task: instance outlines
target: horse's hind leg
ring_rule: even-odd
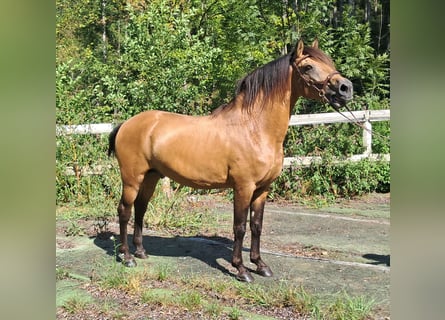
[[[119,248],[119,252],[123,255],[123,261],[125,265],[131,267],[136,266],[136,263],[133,257],[130,255],[127,236],[127,226],[131,216],[133,204],[136,197],[138,193],[138,187],[133,186],[124,184],[121,199],[118,206],[118,214],[119,218],[120,234],[121,244]]]
[[[261,258],[260,253],[260,239],[262,231],[263,218],[264,208],[268,192],[266,188],[262,190],[257,190],[254,194],[250,207],[250,226],[252,235],[251,244],[250,261],[257,265],[257,273],[263,276],[269,277],[273,276],[271,269],[265,264]]]
[[[152,196],[155,190],[157,184],[161,176],[155,171],[148,171],[145,177],[135,201],[134,205],[135,211],[135,219],[134,232],[133,243],[136,248],[135,255],[137,258],[146,259],[146,253],[143,246],[143,239],[142,234],[143,224],[143,220],[147,207],[148,203]]]

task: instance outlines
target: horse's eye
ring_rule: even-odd
[[[304,72],[307,72],[313,69],[312,65],[308,65],[304,66]]]

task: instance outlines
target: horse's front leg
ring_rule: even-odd
[[[234,189],[234,221],[233,225],[234,239],[233,251],[232,260],[232,264],[238,271],[236,278],[241,281],[252,282],[254,279],[243,263],[242,255],[243,241],[246,230],[246,224],[248,211],[250,202],[252,195],[252,191],[247,190],[243,189]]]
[[[251,245],[250,258],[251,262],[257,265],[257,269],[256,272],[261,275],[267,277],[273,276],[273,273],[269,267],[265,264],[261,258],[260,253],[260,239],[262,231],[264,208],[268,192],[268,188],[264,190],[258,190],[254,193],[250,207],[250,225],[252,237],[251,241]]]

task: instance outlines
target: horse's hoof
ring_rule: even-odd
[[[133,259],[129,259],[131,260],[124,260],[123,264],[127,267],[136,267],[137,265],[136,261]]]
[[[254,279],[252,275],[251,275],[249,271],[246,271],[242,273],[238,273],[236,276],[236,279],[240,281],[250,283],[254,281]]]
[[[262,276],[267,277],[272,277],[273,275],[273,273],[271,269],[267,266],[262,266],[264,267],[260,267],[257,269],[257,273]]]
[[[135,258],[136,257],[140,259],[146,259],[147,257],[146,253],[144,252],[135,252],[134,256],[135,254]]]

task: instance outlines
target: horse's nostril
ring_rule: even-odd
[[[343,84],[340,86],[340,91],[346,93],[349,91],[349,87],[347,85]]]

